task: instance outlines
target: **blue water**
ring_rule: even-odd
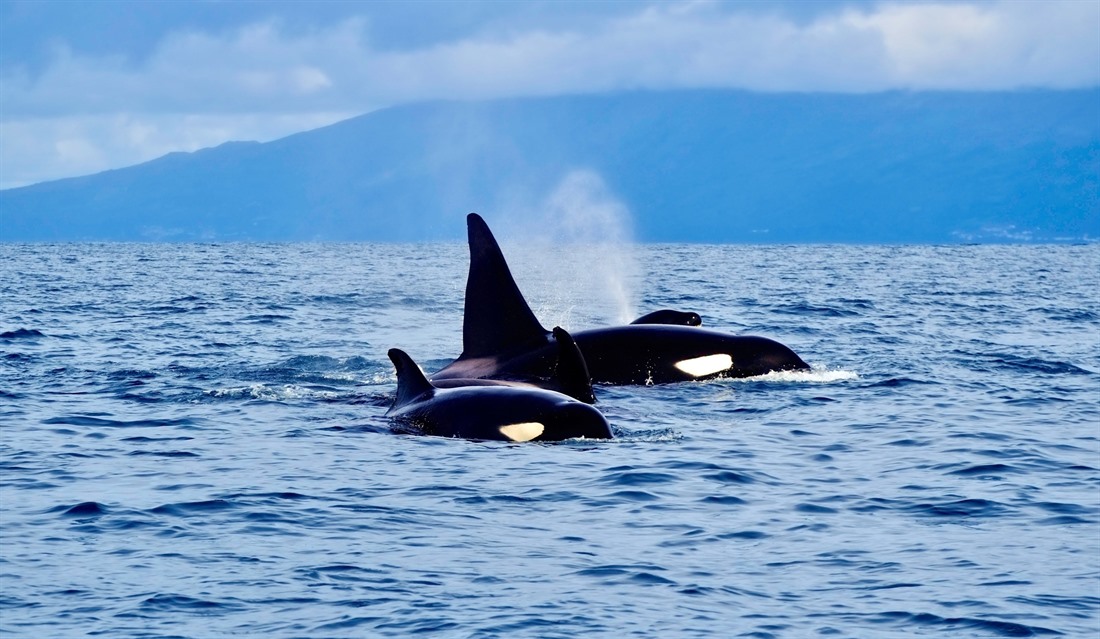
[[[643,246],[621,249],[615,260],[577,248],[527,250],[501,239],[519,283],[546,326],[595,327],[663,306],[699,311],[708,327],[782,340],[815,367],[812,372],[652,387],[599,387],[598,402],[620,436],[615,441],[512,445],[393,434],[383,416],[396,383],[385,350],[401,346],[431,372],[458,354],[466,259],[465,245],[0,244],[0,634],[4,637],[349,637],[426,635],[444,637],[957,637],[1096,636],[1100,631],[1100,246]],[[614,283],[603,266],[625,257],[635,269]]]

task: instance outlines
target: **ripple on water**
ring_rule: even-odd
[[[161,612],[178,612],[193,613],[205,615],[228,613],[243,609],[244,604],[234,601],[218,601],[179,594],[167,593],[159,593],[143,599],[139,606],[142,611]]]
[[[69,415],[49,418],[42,421],[43,424],[55,424],[79,426],[87,426],[117,428],[137,428],[141,427],[164,428],[176,428],[193,426],[198,422],[190,418],[164,419],[157,418],[130,420],[119,420],[87,415]]]
[[[60,506],[53,510],[60,510],[64,516],[75,517],[97,517],[108,513],[109,509],[102,504],[92,501],[80,503],[69,507]]]
[[[717,330],[773,336],[815,365],[810,371],[644,388],[598,387],[597,395],[618,439],[542,445],[500,445],[394,435],[385,417],[396,383],[384,351],[392,345],[416,351],[431,371],[460,353],[465,244],[413,245],[0,245],[0,266],[21,276],[1,279],[0,303],[10,310],[0,341],[0,462],[4,539],[0,546],[0,635],[16,637],[396,636],[561,637],[942,637],[1094,636],[1100,607],[1094,583],[1100,570],[1097,370],[1097,247],[642,247],[646,307],[696,310]],[[588,290],[588,280],[534,276],[517,268],[517,280],[543,316],[578,318],[573,330],[606,324],[598,307],[554,295]]]
[[[224,499],[212,499],[203,501],[183,502],[162,505],[149,510],[150,513],[158,515],[169,515],[179,517],[205,516],[210,513],[232,509],[237,505],[232,502]]]
[[[961,617],[944,617],[929,613],[916,613],[900,611],[880,613],[870,620],[874,622],[895,625],[902,629],[915,630],[922,628],[952,632],[979,633],[980,636],[997,637],[1029,637],[1062,635],[1063,633],[1048,628],[992,619]]]
[[[34,339],[46,337],[44,333],[36,329],[30,329],[20,328],[12,331],[6,331],[0,332],[0,340],[6,340],[10,341],[21,340],[34,340]]]

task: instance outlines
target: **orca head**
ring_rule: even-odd
[[[575,401],[560,402],[552,412],[544,417],[545,433],[541,436],[543,440],[590,439],[611,439],[613,435],[609,424],[601,412],[591,405]]]
[[[688,358],[673,362],[674,368],[696,379],[718,376],[725,377],[748,377],[781,371],[810,370],[809,366],[790,348],[774,340],[756,336],[730,336],[727,340],[714,340],[715,351],[711,353],[703,352]]]

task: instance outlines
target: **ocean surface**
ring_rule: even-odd
[[[594,250],[581,246],[525,246],[500,238],[519,284],[546,327],[592,328],[665,307],[698,311],[709,328],[779,339],[813,365],[813,371],[649,387],[597,387],[598,402],[619,436],[610,442],[503,444],[395,434],[384,415],[396,386],[386,349],[402,347],[430,373],[458,355],[467,260],[465,244],[0,244],[0,637],[591,637],[1097,637],[1100,632],[1100,245],[898,246],[756,246],[646,245]]]

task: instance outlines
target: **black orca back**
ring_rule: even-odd
[[[467,216],[470,254],[470,266],[465,297],[463,329],[463,351],[459,359],[497,356],[506,353],[535,349],[546,345],[549,332],[538,321],[517,286],[497,242],[483,219],[474,212]]]
[[[646,324],[681,325],[688,326],[702,326],[702,319],[697,313],[688,311],[681,311],[670,309],[663,309],[649,313],[638,318],[630,323],[635,325]]]

